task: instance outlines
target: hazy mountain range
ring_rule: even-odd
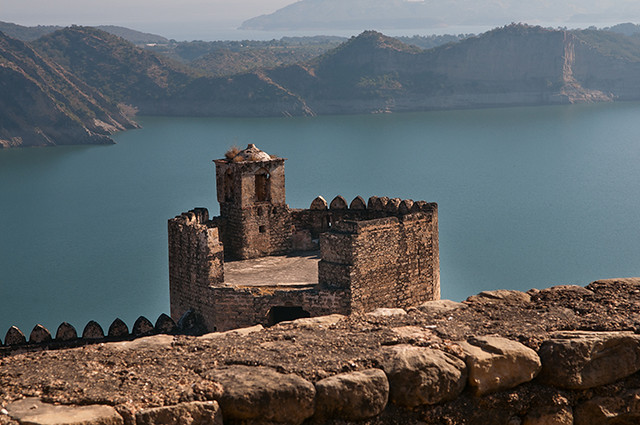
[[[274,30],[302,30],[357,29],[372,28],[387,29],[432,28],[436,26],[449,26],[500,25],[506,22],[537,22],[565,24],[572,23],[601,23],[640,20],[640,3],[635,0],[537,0],[533,1],[511,0],[301,0],[276,11],[272,14],[259,16],[246,21],[241,25],[241,29]]]
[[[600,30],[565,31],[515,24],[427,49],[422,49],[374,31],[367,31],[308,61],[246,71],[243,63],[228,69],[229,74],[220,76],[139,47],[122,38],[94,28],[74,26],[53,32],[28,43],[0,34],[0,146],[20,146],[80,143],[110,143],[109,134],[136,126],[129,116],[134,110],[147,115],[187,116],[278,116],[393,112],[459,108],[554,104],[623,100],[640,100],[640,36],[631,24],[616,28],[632,35]],[[254,58],[255,53],[248,49],[247,57]],[[239,48],[236,55],[246,54]],[[204,50],[204,56],[215,62]],[[223,55],[216,60],[227,61]]]

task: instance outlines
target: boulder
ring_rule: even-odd
[[[106,343],[105,346],[107,349],[118,350],[146,350],[169,349],[172,347],[174,340],[174,336],[161,334],[159,335],[154,335],[140,338],[130,341],[116,342]]]
[[[445,313],[459,309],[467,308],[467,305],[449,300],[444,299],[440,300],[428,301],[416,307],[417,310],[426,313],[440,314]]]
[[[101,405],[77,406],[67,406],[42,403],[39,398],[28,398],[8,404],[6,409],[11,418],[18,421],[22,424],[37,425],[123,425],[123,419],[113,407]]]
[[[283,321],[274,326],[280,327],[285,326],[293,326],[299,328],[307,328],[309,329],[318,327],[329,326],[337,323],[345,318],[346,316],[339,314],[333,314],[329,315],[305,318],[301,318],[291,321]]]
[[[385,373],[378,369],[371,369],[360,372],[355,372],[340,374],[316,382],[316,406],[315,419],[324,420],[333,418],[354,421],[367,419],[378,415],[385,409],[389,394],[389,384]]]
[[[490,336],[472,338],[459,344],[466,356],[466,363],[468,370],[469,384],[476,395],[483,395],[502,390],[513,388],[520,384],[530,381],[537,376],[541,369],[541,362],[536,352],[520,343],[502,337]]]
[[[575,417],[575,425],[636,425],[640,423],[640,390],[632,390],[619,397],[596,397],[581,404],[576,408]]]
[[[373,311],[366,314],[367,316],[372,317],[378,318],[383,317],[402,316],[408,314],[405,310],[401,308],[378,308]]]
[[[507,304],[522,304],[531,302],[531,295],[527,294],[527,293],[515,290],[495,290],[491,291],[484,291],[467,299],[467,302],[472,303],[477,303],[500,302]]]
[[[447,353],[438,350],[407,345],[397,345],[390,347],[384,348],[382,352],[382,363],[384,370],[388,377],[390,390],[390,400],[394,403],[402,406],[411,407],[434,404],[455,399],[463,390],[466,384],[467,374],[465,363],[459,359]]]
[[[550,340],[545,341],[540,348],[539,353],[543,366],[539,380],[546,384],[565,389],[586,389],[611,383],[628,376],[640,370],[640,336],[630,332],[601,332],[568,331],[555,333]]]
[[[316,390],[311,383],[296,375],[290,374],[281,374],[270,368],[264,367],[251,367],[239,365],[235,365],[224,368],[212,370],[206,373],[206,378],[222,385],[224,394],[218,399],[225,420],[257,420],[261,422],[272,422],[288,424],[299,424],[314,414],[314,409]]]
[[[228,335],[246,336],[252,333],[260,331],[265,328],[261,325],[250,326],[252,327],[241,328],[235,329],[223,332],[217,332],[209,333],[196,337],[200,340],[211,340],[227,336]]]
[[[136,415],[136,425],[223,425],[222,416],[218,403],[214,401],[196,402],[183,403],[173,406],[169,406],[147,409],[139,411]]]

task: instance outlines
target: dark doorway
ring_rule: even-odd
[[[301,307],[297,306],[275,306],[270,309],[267,315],[267,326],[271,326],[284,321],[290,321],[301,318],[306,318],[311,317],[310,313],[306,311]]]

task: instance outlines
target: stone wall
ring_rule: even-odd
[[[335,313],[350,314],[350,298],[347,290],[334,291],[321,289],[316,285],[304,286],[268,287],[236,287],[232,286],[217,288],[210,288],[211,305],[203,306],[202,312],[209,331],[222,331],[261,324],[267,326],[273,325],[277,321],[273,314],[278,309],[283,307],[297,309],[302,315],[290,317],[293,319],[306,316],[321,316]]]
[[[338,211],[342,218],[330,227],[329,231],[320,235],[321,259],[319,266],[319,284],[328,288],[351,288],[352,311],[366,312],[379,307],[411,307],[426,301],[439,299],[440,293],[437,205],[405,200],[372,197],[366,209]],[[330,209],[324,212],[327,216],[337,212]],[[346,218],[363,218],[360,222]],[[363,219],[380,215],[384,218]],[[318,212],[307,215],[313,217]]]
[[[209,295],[207,291],[210,286],[222,285],[224,280],[224,264],[223,247],[218,236],[218,229],[208,218],[208,213],[206,209],[200,208],[183,214],[168,221],[170,294],[172,318],[177,321],[183,313],[192,308],[199,310],[208,303],[207,299]]]

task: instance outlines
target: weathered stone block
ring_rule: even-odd
[[[223,425],[222,416],[218,403],[214,401],[198,402],[183,403],[173,406],[169,406],[147,409],[141,411],[136,414],[136,425]]]
[[[142,336],[153,334],[155,330],[153,325],[145,316],[140,316],[135,322],[132,330],[132,334],[137,337]]]
[[[37,324],[33,329],[30,335],[29,340],[29,344],[35,344],[46,343],[52,341],[52,337],[49,330],[40,324]]]
[[[126,324],[120,319],[116,318],[112,323],[109,328],[108,333],[108,337],[115,338],[127,337],[129,334],[129,330]]]
[[[455,399],[463,390],[466,384],[467,374],[465,363],[459,359],[447,353],[437,350],[406,345],[398,345],[383,349],[383,358],[382,363],[384,370],[388,377],[390,388],[390,400],[396,404],[408,407],[414,407],[427,404],[435,404]]]
[[[389,394],[389,384],[385,373],[378,369],[371,369],[360,372],[355,372],[336,375],[316,382],[316,410],[314,418],[319,420],[333,418],[356,421],[371,418],[381,413],[386,406]]]
[[[10,346],[26,344],[27,340],[24,334],[20,329],[13,325],[7,332],[5,336],[5,345]]]
[[[289,424],[299,424],[313,415],[316,391],[314,386],[309,382],[295,375],[279,373],[272,369],[264,367],[251,367],[238,365],[210,371],[206,373],[206,378],[219,383],[223,386],[223,396],[218,400],[225,420],[257,420],[265,422],[273,422]]]
[[[580,331],[570,332],[557,332],[553,338],[543,343],[539,351],[543,366],[542,372],[539,379],[544,383],[560,388],[573,389],[586,389],[615,382],[640,370],[640,336],[629,332],[588,332]]]
[[[85,339],[100,339],[104,338],[104,332],[102,328],[98,323],[94,321],[88,322],[83,331],[82,338]]]
[[[167,334],[171,334],[177,331],[177,325],[173,319],[164,313],[162,313],[158,318],[154,326],[156,332],[161,333]]]
[[[490,336],[472,338],[466,342],[459,343],[465,353],[468,372],[469,384],[477,396],[512,388],[520,384],[530,381],[537,376],[541,368],[541,362],[536,352],[520,343],[500,337]]]
[[[30,425],[121,425],[124,423],[122,418],[113,407],[100,405],[80,406],[69,406],[55,405],[43,403],[37,398],[27,398],[9,404],[6,408],[9,414],[14,420],[18,420],[21,424]]]
[[[55,336],[56,341],[68,341],[72,340],[77,339],[77,332],[75,328],[70,324],[66,322],[62,322],[59,326],[56,333],[56,338]]]

